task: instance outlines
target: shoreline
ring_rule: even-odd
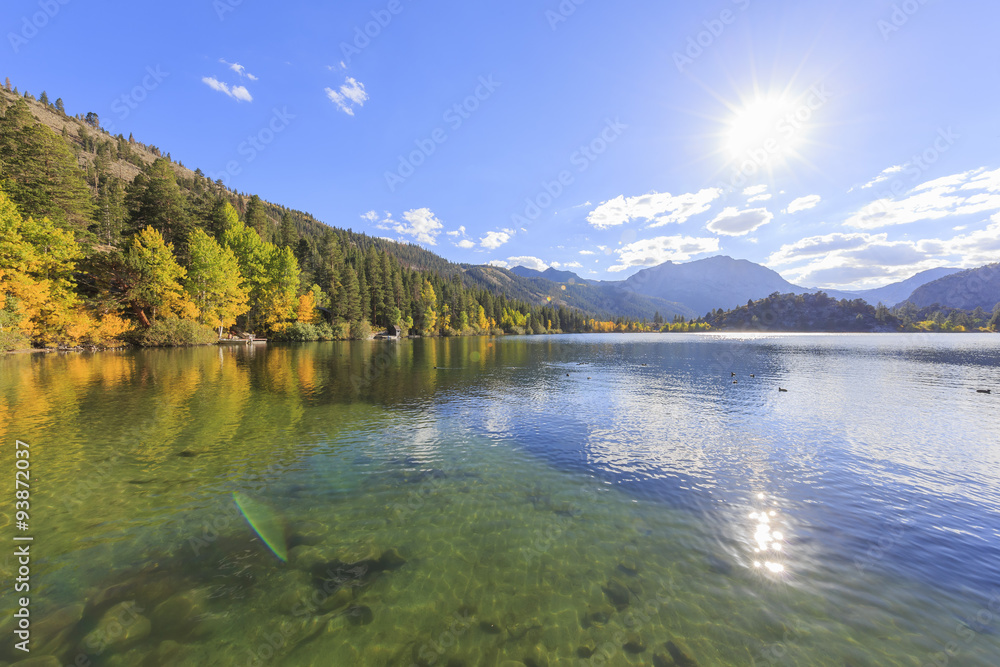
[[[741,334],[751,333],[762,334],[824,334],[831,335],[840,334],[847,335],[870,334],[874,335],[889,334],[933,334],[937,335],[950,334],[960,335],[975,334],[996,334],[1000,332],[987,330],[963,331],[900,330],[854,331],[801,330],[725,329],[710,329],[712,330],[687,332],[676,331],[620,332],[577,332],[570,334],[555,332],[539,334],[500,334],[490,333],[448,336],[402,336],[395,341],[424,338],[465,338],[488,337],[525,336],[616,334],[651,335],[736,333]],[[3,355],[17,355],[79,352],[103,352],[117,350],[142,349],[169,349],[216,346],[223,344],[221,340],[215,342],[184,345],[172,345],[143,347],[132,345],[125,345],[110,347],[93,346],[65,348],[28,348],[4,351]],[[275,341],[267,343],[279,345],[328,342],[351,342],[363,340],[373,341],[393,339],[378,339],[374,337],[364,339],[297,341]]]

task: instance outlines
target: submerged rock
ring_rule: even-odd
[[[358,626],[369,625],[373,620],[374,616],[372,611],[369,607],[362,605],[356,605],[347,609],[344,613],[351,625]]]
[[[627,652],[633,654],[638,654],[643,652],[646,650],[646,646],[641,637],[637,634],[630,634],[623,645],[623,649]]]
[[[576,650],[576,655],[582,659],[589,659],[596,651],[596,643],[588,639],[583,642]]]
[[[625,557],[618,563],[618,570],[630,576],[636,576],[639,571],[639,566],[637,561],[631,557]]]
[[[609,601],[619,610],[629,605],[632,595],[628,587],[614,579],[610,579],[602,589]]]
[[[197,624],[199,617],[206,613],[209,596],[208,591],[201,589],[195,589],[176,594],[158,605],[153,611],[150,617],[153,627],[157,629],[157,634],[165,638],[182,639],[188,636]]]
[[[696,667],[696,662],[691,658],[687,654],[684,650],[673,641],[666,642],[665,647],[670,656],[677,667]]]
[[[133,601],[119,603],[108,609],[98,622],[96,627],[85,636],[80,646],[81,651],[90,654],[99,654],[109,651],[123,651],[138,643],[150,635],[151,625],[149,619],[139,613],[142,609]]]
[[[502,628],[497,624],[491,621],[487,620],[482,620],[479,624],[480,629],[484,632],[496,635],[502,633]]]

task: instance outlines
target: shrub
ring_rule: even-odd
[[[293,322],[288,324],[282,329],[273,333],[271,338],[276,341],[299,342],[314,341],[319,339],[319,333],[316,326],[309,323],[297,322]]]
[[[174,318],[158,319],[149,329],[130,332],[126,337],[129,343],[142,347],[169,347],[212,344],[218,340],[218,333],[210,327],[188,320]]]
[[[317,335],[318,340],[325,341],[333,340],[337,337],[332,326],[327,322],[324,321],[319,324],[314,325]]]
[[[366,321],[362,320],[351,323],[350,328],[350,338],[358,340],[363,340],[371,338],[372,332],[371,325]]]

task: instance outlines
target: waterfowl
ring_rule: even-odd
[[[989,389],[979,389],[978,388],[977,393],[986,394],[991,394],[991,390]]]
[[[780,388],[779,386],[778,391],[781,392],[787,392],[788,390],[784,388]]]
[[[735,372],[731,372],[731,377],[735,377],[736,375],[736,373]]]
[[[752,378],[755,378],[755,374],[750,374],[751,379]]]

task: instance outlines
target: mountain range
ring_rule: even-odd
[[[720,308],[728,310],[777,292],[799,294],[823,292],[836,299],[862,299],[872,305],[896,306],[908,300],[921,307],[935,303],[971,310],[978,306],[990,311],[1000,299],[1000,264],[965,271],[944,267],[924,271],[904,280],[873,289],[850,291],[798,286],[788,281],[775,271],[749,261],[721,255],[685,263],[668,262],[642,270],[623,281],[596,281],[584,279],[572,272],[550,268],[542,272],[518,265],[508,272],[533,283],[536,289],[544,292],[544,283],[559,283],[563,293],[602,294],[624,299],[626,294],[644,298],[632,298],[632,316],[650,316],[645,310],[652,306],[669,304],[658,311],[666,317],[680,314],[688,317],[702,315]]]

